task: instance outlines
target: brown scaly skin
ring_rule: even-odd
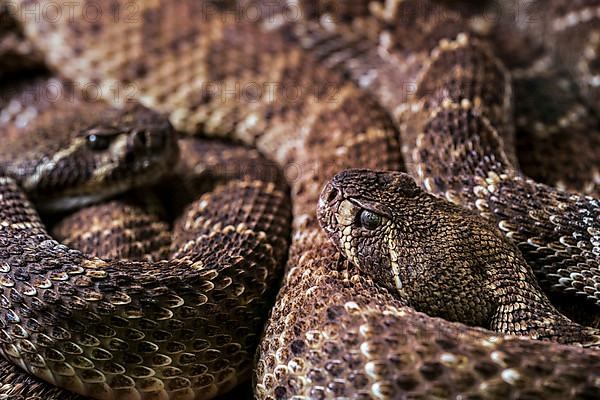
[[[95,205],[79,210],[62,220],[53,230],[53,237],[66,244],[89,255],[105,259],[110,258],[126,258],[134,261],[155,260],[168,257],[170,242],[170,236],[168,225],[157,220],[156,214],[150,213],[129,198],[125,200],[113,200],[99,205]],[[88,398],[58,388],[31,375],[4,359],[0,359],[0,395],[16,400],[81,400]]]
[[[146,396],[193,396],[196,392],[207,398],[227,391],[249,375],[252,356],[270,301],[289,237],[289,200],[285,191],[269,181],[231,176],[228,181],[188,206],[195,219],[181,227],[172,260],[156,262],[103,261],[59,244],[48,236],[31,205],[16,186],[12,178],[2,177],[1,255],[5,269],[4,282],[15,282],[15,290],[20,290],[24,279],[37,289],[24,296],[44,296],[32,308],[16,306],[8,318],[29,318],[31,331],[24,337],[43,340],[58,349],[30,361],[29,354],[18,353],[24,330],[16,337],[6,336],[2,351],[5,357],[39,377],[91,397],[135,398],[142,393]],[[160,154],[160,162],[173,163],[168,133],[156,130],[154,126],[170,126],[156,114],[144,109],[132,119],[131,106],[119,111],[83,102],[79,107],[64,108],[60,114],[54,108],[49,111],[61,124],[48,126],[44,132],[35,124],[14,139],[30,152],[13,153],[6,150],[13,160],[5,164],[23,174],[17,175],[24,183],[29,179],[27,165],[36,160],[29,155],[37,153],[40,165],[44,166],[47,179],[67,188],[75,196],[86,193],[86,181],[78,180],[75,172],[98,174],[113,170],[114,159],[91,156],[79,139],[89,132],[115,133],[126,138],[147,135],[142,143],[151,149],[132,152],[133,161],[150,170],[155,167],[155,157]],[[52,145],[76,149],[65,157],[67,164],[43,162],[43,156],[61,154]],[[76,349],[90,344],[95,350],[82,359],[75,350],[65,353],[62,346]],[[77,298],[74,303],[56,303],[56,293],[66,291]],[[222,203],[236,205],[236,212],[213,213],[218,208],[206,206]],[[129,316],[104,321],[102,315],[114,307],[123,309],[116,314]],[[72,132],[64,140],[58,127],[85,127]],[[160,134],[165,151],[157,152],[153,134]],[[117,159],[116,166],[125,167],[129,159],[126,145],[124,157]],[[73,330],[65,336],[57,335],[64,323]],[[12,394],[27,392],[19,386],[6,389]],[[51,141],[41,140],[51,129],[56,132]],[[115,147],[110,144],[101,153],[113,154]],[[42,394],[44,386],[34,382],[32,386]],[[97,338],[107,336],[112,339],[105,345]],[[80,169],[64,168],[74,162]],[[12,335],[7,325],[3,325],[4,333]],[[108,274],[115,281],[106,285]],[[152,306],[156,300],[164,307]]]
[[[440,39],[450,39],[462,31],[489,38],[499,50],[498,54],[513,67],[527,65],[545,55],[555,64],[568,71],[576,80],[588,104],[598,112],[599,107],[594,78],[598,76],[598,30],[600,26],[597,0],[533,0],[500,0],[483,2],[461,1],[454,2],[419,0],[376,0],[368,2],[357,2],[353,7],[334,5],[328,0],[308,0],[300,2],[306,11],[301,16],[328,26],[330,30],[346,33],[352,30],[369,38],[380,45],[381,49],[390,52],[386,57],[408,56],[411,52],[415,58],[404,58],[409,64],[419,59],[420,53],[432,50]],[[379,76],[367,86],[376,87],[383,76]],[[400,70],[408,70],[412,67],[400,66]],[[257,0],[256,3],[268,3],[268,0]],[[378,97],[385,93],[382,87]],[[406,83],[415,81],[405,80],[399,82]],[[414,40],[404,40],[410,36]]]
[[[544,288],[596,304],[600,301],[598,257],[594,250],[597,239],[599,209],[595,199],[559,191],[527,179],[518,170],[513,143],[513,91],[509,72],[495,55],[493,45],[471,33],[471,27],[451,11],[440,14],[427,11],[428,1],[419,2],[425,10],[413,18],[407,18],[399,2],[371,5],[369,13],[357,16],[345,15],[342,9],[332,14],[333,28],[323,35],[315,25],[307,31],[314,37],[327,37],[316,44],[339,42],[332,56],[324,57],[324,63],[333,62],[351,39],[350,26],[378,44],[378,50],[353,56],[336,66],[343,69],[365,89],[372,93],[387,110],[394,115],[400,129],[407,171],[429,190],[443,195],[456,202],[479,211],[481,215],[495,222],[519,246]],[[419,30],[427,33],[421,40],[407,41],[402,39]],[[594,25],[586,25],[592,35],[595,31]],[[551,13],[546,18],[561,18]],[[406,82],[414,86],[407,91]],[[480,138],[491,134],[494,139]],[[322,4],[317,3],[317,13]],[[504,185],[497,191],[500,182]]]
[[[577,96],[577,89],[570,79],[554,70],[544,74],[538,73],[533,75],[525,74],[514,77],[517,138],[516,145],[520,166],[524,174],[539,182],[567,190],[598,197],[600,193],[600,120],[597,114],[583,104]]]
[[[314,230],[298,236],[292,250],[289,271],[260,348],[257,376],[256,397],[260,399],[291,398],[296,395],[314,399],[324,399],[344,396],[362,399],[395,398],[478,398],[500,399],[525,397],[550,399],[593,398],[599,394],[596,371],[600,363],[597,354],[593,351],[500,335],[487,331],[428,317],[403,304],[340,258],[337,249],[324,233]],[[572,370],[581,368],[575,375]]]
[[[596,112],[600,112],[600,87],[599,83],[600,75],[600,6],[596,0],[577,0],[573,1],[561,0],[553,3],[547,13],[552,17],[542,19],[549,24],[545,26],[548,33],[548,43],[558,63],[563,66],[573,74],[583,94],[590,105]],[[536,0],[538,10],[544,12],[545,6],[544,2]]]
[[[51,231],[52,237],[69,247],[90,255],[104,259],[127,259],[137,261],[157,261],[168,258],[170,254],[171,237],[168,224],[160,219],[158,215],[147,211],[143,205],[133,199],[125,198],[87,207],[72,214],[59,222]]]
[[[467,100],[460,105],[446,102],[437,112],[433,112],[423,128],[415,128],[414,132],[421,130],[414,147],[409,147],[414,162],[412,171],[429,190],[443,194],[452,201],[469,206],[485,217],[496,222],[501,230],[518,245],[535,271],[543,286],[566,293],[583,295],[593,302],[598,303],[598,292],[594,288],[599,279],[594,251],[597,223],[595,216],[600,212],[596,199],[557,190],[530,180],[520,175],[514,168],[503,152],[503,143],[491,126]],[[477,158],[469,151],[474,146],[486,150],[486,157]],[[460,129],[456,129],[455,121],[470,121]],[[435,153],[426,150],[432,146],[446,149]],[[470,159],[468,164],[459,161],[468,155]]]
[[[24,133],[8,138],[0,150],[0,174],[14,178],[25,190],[33,201],[44,200],[39,206],[48,211],[67,210],[88,204],[123,192],[129,188],[153,183],[175,164],[178,154],[176,135],[168,121],[162,116],[138,104],[129,104],[123,109],[111,108],[100,102],[71,104],[65,101],[65,107],[60,110],[52,107],[23,129]]]
[[[327,184],[322,192],[317,213],[321,225],[342,253],[363,272],[396,294],[405,304],[430,315],[475,326],[485,327],[500,333],[522,335],[565,343],[575,343],[587,346],[600,346],[600,333],[573,323],[555,309],[540,289],[531,270],[515,247],[498,230],[471,212],[425,192],[407,174],[366,170],[348,170],[337,175]]]
[[[335,36],[335,32],[347,33],[348,27],[367,36],[379,45],[380,51],[364,56],[355,54],[340,66],[350,70],[351,75],[366,88],[371,87],[381,102],[392,112],[415,94],[417,70],[422,62],[437,45],[434,40],[415,50],[415,40],[405,41],[404,37],[415,37],[409,32],[429,31],[433,38],[454,38],[461,32],[468,32],[491,42],[495,53],[507,66],[513,76],[518,147],[523,162],[522,167],[525,173],[544,183],[589,194],[596,193],[600,157],[594,144],[599,129],[597,112],[582,101],[569,73],[562,69],[567,65],[563,60],[552,66],[555,50],[559,47],[572,47],[564,44],[557,45],[557,36],[544,33],[551,20],[568,14],[571,9],[583,8],[579,2],[552,1],[550,5],[546,2],[501,0],[488,3],[483,10],[472,2],[454,2],[455,8],[448,10],[442,5],[424,1],[386,2],[371,2],[371,8],[350,11],[340,6],[328,7],[327,2],[310,2],[308,17],[317,20],[320,13],[328,13],[327,21],[334,21],[334,30],[327,33],[328,43],[342,42],[337,46],[346,51],[343,41]],[[488,77],[474,80],[473,87],[478,88],[483,82],[487,90],[486,107],[491,108],[499,102],[491,102],[489,96],[505,94],[502,81]],[[512,133],[505,125],[492,121],[505,141],[505,152],[516,166]],[[424,82],[429,88],[444,85],[435,79],[428,85],[429,76]],[[461,89],[461,96],[468,97],[468,79]],[[401,64],[397,69],[386,65],[397,61]],[[587,31],[593,32],[593,26],[586,26]],[[476,61],[479,55],[473,54]]]
[[[61,149],[77,144],[80,137],[86,138],[89,129],[111,128],[121,136],[151,135],[157,134],[170,135],[163,142],[165,149],[157,153],[152,135],[146,142],[151,151],[132,152],[131,157],[146,169],[156,168],[156,163],[171,165],[176,152],[172,151],[172,131],[170,127],[164,133],[154,121],[165,122],[145,108],[132,119],[129,114],[107,108],[101,103],[86,103],[81,98],[61,97],[59,102],[46,101],[44,96],[30,96],[55,85],[53,80],[38,79],[32,82],[25,82],[6,92],[11,95],[6,104],[12,104],[16,101],[24,107],[13,107],[11,117],[5,120],[5,132],[16,145],[5,150],[14,160],[26,164],[37,161],[44,166],[44,155],[52,156]],[[268,235],[271,251],[276,259],[282,259],[287,246],[288,228],[287,205],[278,207],[268,195],[260,196],[261,190],[270,191],[274,189],[266,183],[273,181],[280,188],[283,184],[283,179],[251,172],[263,170],[260,165],[271,166],[255,152],[216,143],[193,141],[187,139],[182,145],[187,177],[197,179],[201,188],[213,188],[219,183],[230,183],[230,188],[218,188],[215,195],[219,202],[237,205],[238,214],[224,214],[217,217],[224,225],[216,226],[209,231],[212,236],[220,229],[228,229],[227,217],[241,230],[245,222],[249,226],[260,226]],[[178,258],[193,258],[198,256],[194,241],[202,239],[207,226],[195,225],[180,228],[189,237],[171,250],[165,224],[157,221],[154,215],[147,215],[134,205],[119,200],[79,211],[62,222],[55,231],[58,238],[88,255],[106,258],[150,261],[143,252],[150,251],[151,260],[167,259],[165,252],[178,251]],[[265,317],[271,296],[265,294],[252,302],[251,310],[256,310],[256,318],[251,311],[244,313],[244,306],[233,308],[233,312],[243,314],[233,317],[242,319],[233,322],[223,313],[215,315],[219,322],[237,328],[233,340],[239,333],[240,351],[221,357],[212,365],[207,361],[208,370],[197,375],[195,385],[202,385],[202,396],[212,397],[231,388],[236,382],[247,378],[251,359],[261,325],[260,319]],[[5,361],[6,374],[2,375],[3,389],[0,393],[15,396],[39,395],[46,399],[77,398],[77,396],[55,390],[49,390],[48,386],[18,370],[10,368]],[[86,147],[80,146],[81,151],[72,152],[65,157],[66,161],[78,165],[80,169],[72,170],[63,164],[48,165],[46,177],[60,183],[66,173],[102,172],[107,163],[101,154],[111,152],[112,148],[98,152],[86,152]],[[257,170],[249,169],[220,170],[230,153]],[[205,221],[202,203],[211,204],[217,200],[209,195],[189,206],[190,212],[195,209],[194,221]],[[64,186],[78,195],[85,193],[86,182],[75,179],[64,182]],[[219,352],[224,347],[236,348],[236,343],[221,343],[211,347],[212,337],[207,337],[207,352]],[[246,220],[240,210],[253,211],[265,217],[257,221],[251,216]],[[256,283],[246,292],[259,291],[267,293],[273,289]],[[104,395],[103,389],[86,388],[86,394],[95,397]],[[238,290],[250,277],[240,273],[234,290]],[[31,109],[38,113],[24,128],[20,122],[26,120]],[[129,147],[124,147],[124,157],[111,161],[123,167]],[[268,255],[259,262],[261,268],[268,268],[272,266]],[[83,131],[78,130],[63,132],[57,128],[84,127]],[[105,187],[106,181],[97,180],[98,192]],[[250,256],[245,256],[245,263],[251,263]],[[21,148],[28,152],[9,152]],[[39,154],[37,160],[27,154]],[[27,168],[16,168],[21,171],[26,175]],[[230,359],[233,365],[223,369]],[[153,180],[161,176],[153,172]],[[239,232],[224,232],[230,236]],[[126,390],[117,396],[128,395]],[[195,199],[195,191],[189,194]],[[267,273],[267,279],[275,277]],[[215,340],[223,340],[218,334]]]
[[[483,14],[488,16],[471,15],[471,26],[479,27],[477,33],[491,42],[497,55],[511,72],[514,92],[515,112],[516,146],[520,167],[524,174],[539,182],[568,190],[598,197],[598,187],[600,163],[600,147],[598,143],[600,125],[598,113],[582,93],[571,70],[566,72],[566,63],[553,61],[553,54],[557,44],[545,31],[549,9],[546,2],[502,0],[493,2]],[[577,8],[577,2],[571,2],[570,7]],[[587,40],[579,38],[577,43]]]
[[[490,42],[496,54],[506,66],[512,75],[515,109],[516,147],[520,167],[524,174],[541,183],[597,197],[600,165],[600,148],[597,144],[600,127],[597,104],[592,90],[581,86],[595,68],[594,51],[589,45],[598,28],[597,1],[562,1],[497,0],[488,2],[480,12],[472,2],[458,2],[466,11],[467,24],[473,34]],[[553,25],[564,25],[565,19],[570,19],[571,28],[554,30]],[[573,55],[570,60],[560,56],[565,49]],[[512,151],[512,144],[505,140],[505,151]]]
[[[154,261],[170,258],[171,233],[168,225],[159,219],[164,213],[162,209],[157,209],[155,197],[143,197],[130,194],[126,197],[87,207],[77,211],[63,219],[52,229],[53,236],[65,244],[84,253],[105,259],[128,259],[134,261]],[[191,138],[182,138],[179,143],[181,147],[181,159],[175,176],[176,180],[170,190],[185,190],[193,202],[198,194],[213,190],[228,181],[243,180],[255,181],[261,179],[267,182],[272,181],[283,184],[282,178],[273,163],[262,158],[255,150],[216,141],[210,141]],[[78,400],[82,397],[54,387],[29,375],[6,361],[0,359],[0,395],[10,395],[13,399],[34,400]],[[284,236],[285,222],[277,220],[273,225],[274,231],[268,232],[271,237]],[[247,389],[243,388],[222,399],[235,399],[240,397],[249,398],[246,393]],[[243,203],[238,197],[236,207],[243,207]],[[271,213],[263,213],[264,218],[272,217]],[[179,235],[183,228],[179,227],[174,230]],[[193,215],[188,221],[194,221],[198,215]],[[152,193],[144,193],[143,196],[152,196]],[[181,224],[185,223],[185,218],[181,217]],[[173,246],[173,251],[177,251],[177,246]],[[281,248],[287,248],[284,243]]]
[[[226,134],[256,145],[284,166],[290,161],[305,171],[293,180],[294,232],[287,276],[261,342],[256,370],[257,398],[286,398],[295,394],[319,398],[338,394],[366,398],[403,396],[421,397],[466,395],[501,398],[532,396],[562,399],[598,395],[597,377],[589,373],[600,366],[599,356],[593,351],[495,334],[419,314],[399,302],[346,263],[339,261],[336,248],[317,227],[315,209],[320,189],[331,173],[349,167],[399,170],[397,133],[381,108],[343,75],[325,68],[327,51],[303,50],[289,29],[275,27],[267,32],[253,25],[220,20],[219,15],[199,24],[192,11],[204,2],[142,2],[138,23],[104,24],[102,30],[93,30],[87,22],[79,20],[54,26],[27,24],[27,34],[44,50],[51,65],[68,77],[83,82],[114,80],[123,83],[135,81],[145,104],[169,112],[173,124],[191,134],[202,128],[212,134]],[[274,79],[281,83],[334,83],[337,90],[336,103],[317,102],[307,95],[290,104],[279,96],[273,102],[223,99],[219,96],[202,96],[201,88],[189,89],[188,82],[270,82]],[[55,33],[66,40],[58,47],[52,47],[47,34]],[[506,116],[494,114],[500,123]],[[90,60],[87,66],[75,60]],[[114,57],[126,53],[130,58]]]
[[[22,136],[27,127],[38,124],[43,127],[49,125],[52,117],[52,112],[63,112],[67,108],[79,105],[83,98],[74,90],[74,86],[56,77],[52,77],[49,73],[37,72],[25,73],[16,78],[3,81],[0,87],[0,127],[2,134],[2,140],[10,141]]]
[[[210,140],[187,137],[181,137],[178,142],[180,150],[180,159],[174,174],[169,180],[169,184],[163,189],[167,196],[163,196],[167,207],[174,216],[180,219],[184,207],[197,198],[201,194],[213,190],[217,185],[225,183],[233,179],[270,182],[279,187],[286,187],[287,183],[277,163],[266,159],[255,149],[216,140]]]
[[[69,251],[46,236],[30,205],[10,179],[2,178],[3,223],[0,253],[12,272],[22,279],[26,276],[38,293],[46,294],[45,301],[40,300],[34,308],[26,307],[33,331],[27,335],[47,337],[55,351],[41,355],[42,364],[16,351],[16,346],[7,343],[3,347],[4,355],[14,363],[29,367],[29,371],[53,383],[95,398],[137,396],[136,382],[152,393],[161,396],[198,392],[210,397],[233,386],[238,377],[249,371],[250,361],[248,350],[254,347],[256,339],[252,334],[260,329],[268,300],[267,289],[273,285],[263,276],[277,278],[268,268],[276,268],[272,247],[278,239],[274,234],[268,238],[263,229],[254,233],[242,223],[235,225],[235,214],[231,219],[223,218],[216,226],[209,217],[205,224],[193,225],[185,230],[196,239],[185,242],[172,261],[151,264],[121,261],[106,262],[84,256],[75,250]],[[254,182],[233,183],[205,196],[196,205],[200,216],[205,203],[210,205],[214,195],[219,201],[229,193],[232,199],[245,199],[251,204],[267,204],[270,210],[285,209],[284,196],[275,193],[273,187]],[[82,346],[94,337],[102,337],[113,331],[116,338],[106,346],[93,345],[93,375],[87,372],[83,360],[59,350],[64,346]],[[128,312],[142,313],[146,318],[116,320],[133,331],[124,330],[101,317],[104,308],[125,308],[135,306]],[[84,302],[79,306],[67,305],[55,310],[50,296],[54,289],[71,291]],[[139,376],[135,364],[143,362],[144,354],[149,351],[152,356],[142,370],[154,374],[153,378]],[[69,266],[73,282],[54,283],[41,277],[46,276],[54,278],[67,276],[63,266]],[[72,332],[60,338],[55,333],[67,321]],[[14,282],[17,291],[25,284],[12,275],[5,274],[4,279]],[[143,306],[145,302],[159,302],[177,309]],[[220,335],[218,326],[222,323],[234,329]],[[15,317],[23,312],[23,306],[7,312]],[[97,360],[99,354],[109,354],[112,362]],[[183,378],[170,378],[171,373],[180,369]],[[172,356],[180,353],[186,360],[171,361]],[[144,337],[154,338],[158,344],[141,341]],[[21,339],[14,337],[8,342],[23,345]],[[118,343],[128,343],[126,352],[117,347]],[[138,331],[139,339],[133,341],[128,335]],[[42,289],[40,281],[50,283],[50,289]],[[18,260],[30,260],[26,269]],[[66,375],[62,368],[75,372],[74,376]],[[57,357],[66,357],[67,364],[60,363]],[[256,226],[267,226],[268,222],[257,221]],[[203,331],[216,324],[213,333]],[[254,297],[252,309],[245,305]],[[115,367],[123,371],[114,376]],[[54,316],[60,313],[64,316],[60,319]],[[284,221],[276,219],[278,226]]]
[[[85,397],[70,393],[31,376],[18,367],[2,359],[0,362],[0,398],[19,400],[85,400]]]
[[[24,70],[38,70],[44,68],[43,55],[30,41],[26,40],[24,34],[13,16],[12,11],[15,9],[10,7],[9,2],[0,2],[0,78],[4,79]]]

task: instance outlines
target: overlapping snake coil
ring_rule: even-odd
[[[18,24],[0,22],[13,36],[32,45],[13,52],[36,64],[42,59],[64,84],[93,88],[110,104],[77,100],[30,104],[20,91],[4,110],[7,134],[16,136],[28,111],[33,128],[46,140],[26,144],[34,153],[3,147],[0,184],[1,352],[7,360],[40,379],[80,395],[101,399],[206,399],[227,391],[253,371],[257,399],[393,398],[595,398],[600,396],[600,356],[596,350],[506,335],[426,316],[414,309],[344,258],[317,224],[316,209],[322,187],[333,174],[347,168],[407,171],[426,189],[473,210],[498,227],[518,247],[546,290],[586,311],[581,322],[597,322],[600,297],[600,205],[594,195],[598,195],[598,97],[599,5],[593,0],[552,0],[539,9],[536,24],[505,18],[485,18],[485,11],[469,14],[455,4],[415,1],[299,2],[160,0],[147,1],[87,0],[71,6],[68,1],[24,0],[3,4]],[[49,236],[23,190],[34,200],[69,192],[65,181],[86,182],[86,196],[94,197],[99,184],[113,180],[139,186],[143,180],[126,174],[138,168],[147,181],[175,160],[154,157],[169,145],[156,146],[159,135],[169,144],[173,134],[161,112],[179,133],[233,139],[253,146],[280,165],[291,187],[291,235],[288,231],[290,201],[280,175],[254,173],[250,167],[216,177],[215,188],[192,202],[175,223],[171,248],[146,257],[138,247],[130,257],[142,256],[143,261],[102,260],[60,244]],[[1,393],[75,399],[5,363]],[[120,132],[112,153],[81,165],[72,162],[83,141],[59,128],[83,132]],[[118,226],[128,238],[159,235],[163,228],[154,212],[141,218],[127,201]],[[547,182],[533,181],[518,168],[516,150],[527,152],[532,145],[541,159],[545,146],[568,159],[567,168],[532,169],[527,174]],[[216,143],[185,144],[180,143],[183,175],[197,166],[203,153],[218,159],[225,150]],[[255,166],[266,161],[247,149],[225,159],[226,163]],[[75,8],[65,18],[28,18],[28,10],[41,11],[50,7]],[[176,183],[205,191],[214,186],[192,175]],[[502,7],[521,9],[528,1],[501,2]],[[94,169],[90,165],[114,165],[117,159],[129,167]],[[91,21],[85,7],[105,10]],[[576,143],[565,156],[561,142]],[[174,198],[173,184],[161,191]],[[268,295],[280,289],[273,307]],[[133,98],[145,106],[124,104]],[[88,239],[95,240],[93,222]]]

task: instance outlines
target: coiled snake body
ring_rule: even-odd
[[[46,6],[49,1],[21,1],[14,14],[20,19],[26,36],[44,53],[47,64],[59,74],[82,87],[91,84],[103,89],[134,85],[136,98],[149,108],[166,114],[180,132],[233,138],[251,144],[283,166],[293,166],[298,173],[291,178],[293,226],[285,278],[259,344],[254,373],[257,398],[509,398],[594,398],[600,393],[600,356],[595,350],[510,336],[435,318],[417,312],[385,287],[385,276],[372,275],[341,256],[317,222],[316,207],[324,182],[336,172],[350,167],[400,171],[402,152],[407,170],[429,190],[472,209],[495,224],[518,246],[543,286],[586,301],[595,308],[600,297],[598,266],[599,207],[596,198],[565,192],[527,179],[515,164],[512,85],[509,72],[494,54],[504,51],[488,41],[489,30],[476,19],[470,24],[454,9],[436,19],[427,10],[416,18],[402,19],[402,1],[338,3],[301,1],[303,19],[286,20],[289,3],[177,1],[135,2],[138,19],[124,20],[105,13],[91,24],[80,11],[91,3],[106,9],[123,3],[90,0],[76,6],[74,17],[34,21],[18,10]],[[252,330],[265,318],[264,292],[277,286],[277,264],[285,254],[286,195],[265,182],[226,184],[195,204],[186,212],[192,223],[175,224],[184,231],[175,237],[173,259],[160,262],[102,261],[58,244],[49,237],[13,177],[0,179],[2,235],[0,241],[4,291],[2,352],[8,359],[48,382],[94,398],[205,398],[229,388],[240,372],[251,368],[245,329],[220,334],[233,321],[253,321]],[[587,105],[585,119],[592,122],[596,114],[593,49],[597,46],[597,4],[584,0],[575,2],[554,1],[542,20],[553,27],[549,57],[564,60]],[[253,21],[226,16],[235,4],[244,9],[253,5],[273,13]],[[585,38],[566,55],[564,39],[576,31]],[[127,125],[119,134],[139,135],[139,130]],[[126,105],[123,112],[147,112],[145,108]],[[398,85],[415,84],[408,98]],[[84,125],[86,136],[98,123]],[[145,120],[144,132],[157,125]],[[290,98],[286,88],[300,89]],[[560,329],[550,339],[564,338]],[[422,1],[423,11],[432,4]]]

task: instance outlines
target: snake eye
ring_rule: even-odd
[[[110,138],[106,136],[102,135],[91,134],[86,137],[88,147],[94,151],[102,151],[108,149],[110,145]]]
[[[381,224],[382,220],[381,216],[368,210],[364,209],[360,213],[359,218],[359,222],[361,226],[369,230],[373,230],[377,228]]]

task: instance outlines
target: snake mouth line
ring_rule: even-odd
[[[149,186],[159,182],[163,178],[164,170],[169,164],[153,164],[150,162],[153,166],[149,167],[134,167],[133,170],[144,170],[144,172],[132,175],[128,174],[125,178],[116,180],[108,186],[104,186],[101,191],[95,187],[91,187],[84,189],[67,190],[55,196],[50,196],[44,195],[43,200],[40,198],[33,198],[34,202],[39,212],[48,214],[62,212],[77,209],[109,199],[143,186]]]

